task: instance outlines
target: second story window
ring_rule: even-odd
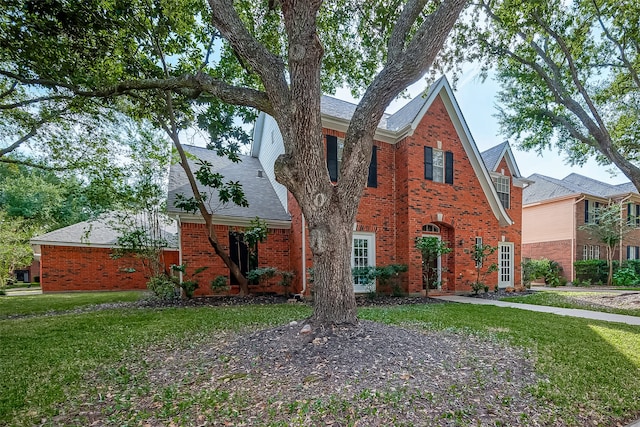
[[[498,196],[502,204],[505,209],[510,209],[510,176],[498,176],[500,177],[494,178],[494,182]]]
[[[597,212],[600,207],[600,203],[595,201],[585,200],[585,214],[584,218],[585,224],[593,223],[597,223]]]
[[[453,153],[448,151],[444,151],[430,147],[424,147],[424,175],[425,179],[448,184],[453,184]]]
[[[344,145],[344,140],[332,135],[326,135],[327,161],[327,165],[331,181],[333,182],[337,182],[339,178],[339,173],[342,161]],[[367,186],[375,188],[377,187],[377,155],[378,147],[374,146],[372,150],[372,154],[368,172]]]
[[[627,206],[627,220],[629,225],[631,226],[635,226],[636,228],[640,227],[640,205],[638,204],[629,203]]]

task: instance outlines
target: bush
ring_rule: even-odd
[[[173,301],[178,299],[179,295],[178,291],[178,287],[174,279],[166,275],[162,274],[157,276],[152,277],[147,283],[147,288],[152,292],[154,296],[163,301]]]
[[[608,275],[608,268],[606,260],[580,260],[574,262],[576,281],[580,282],[587,281],[594,283],[602,282],[606,283]]]
[[[527,259],[522,263],[523,271],[523,280],[525,287],[530,287],[531,282],[534,280],[543,278],[545,280],[545,284],[551,287],[554,287],[566,285],[566,280],[562,276],[562,267],[555,261],[544,258],[541,259]]]
[[[214,294],[218,293],[222,293],[228,291],[229,287],[228,284],[228,280],[226,276],[220,275],[215,278],[215,279],[211,281],[210,285],[211,289]]]
[[[470,286],[474,293],[474,295],[478,295],[478,293],[482,290],[486,293],[489,289],[490,288],[481,281],[471,282]],[[497,285],[496,288],[497,290]]]
[[[363,278],[371,285],[370,293],[374,295],[376,294],[376,279],[381,287],[391,286],[391,293],[395,296],[402,296],[404,293],[399,282],[399,274],[408,271],[408,267],[403,264],[391,264],[386,266],[366,267],[352,268],[352,276]]]
[[[614,272],[613,277],[613,284],[617,286],[632,286],[637,285],[640,281],[640,277],[636,273],[635,269],[631,267],[624,267],[626,268],[621,268]]]

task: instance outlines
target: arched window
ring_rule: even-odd
[[[440,229],[437,225],[433,224],[427,224],[422,227],[422,231],[424,232],[431,233],[440,233]]]

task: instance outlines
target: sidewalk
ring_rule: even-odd
[[[444,301],[462,303],[486,305],[491,305],[539,312],[550,313],[565,316],[575,317],[612,322],[624,323],[629,325],[640,326],[640,317],[600,312],[578,309],[561,308],[537,305],[516,303],[460,296],[438,296],[433,298]]]

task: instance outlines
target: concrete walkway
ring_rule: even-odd
[[[444,301],[462,303],[499,306],[539,312],[549,313],[566,316],[622,323],[636,326],[640,326],[640,317],[600,312],[578,309],[561,308],[537,305],[517,303],[469,297],[457,296],[439,296],[434,298]]]

